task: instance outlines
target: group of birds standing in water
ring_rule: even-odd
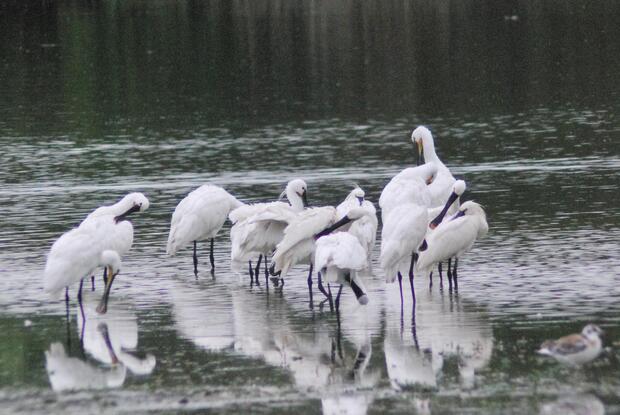
[[[307,264],[309,268],[307,280],[311,300],[314,270],[318,288],[332,306],[331,283],[340,285],[334,303],[337,311],[343,286],[349,287],[362,306],[370,301],[362,279],[371,272],[371,254],[376,241],[378,222],[375,205],[367,199],[364,191],[356,186],[338,206],[307,207],[308,186],[301,178],[289,181],[278,201],[246,204],[216,185],[206,184],[191,192],[177,205],[172,216],[166,251],[169,256],[192,243],[194,273],[198,275],[197,241],[210,240],[210,263],[214,271],[214,239],[228,218],[231,223],[231,261],[238,263],[247,263],[252,282],[258,281],[263,261],[266,282],[282,289],[289,271],[297,264]],[[459,201],[467,187],[463,180],[457,180],[436,154],[433,137],[428,127],[420,126],[411,133],[411,140],[417,148],[418,165],[403,170],[393,177],[384,188],[379,199],[382,223],[379,262],[388,284],[398,280],[402,305],[403,299],[402,274],[409,276],[412,298],[415,305],[414,274],[431,277],[436,265],[441,282],[443,278],[442,264],[447,263],[447,275],[450,286],[457,284],[458,259],[489,231],[486,216],[481,205],[473,201]],[[90,276],[94,287],[93,273],[100,267],[104,268],[104,292],[96,312],[105,314],[113,281],[120,270],[122,257],[130,250],[133,242],[133,228],[128,216],[148,209],[150,201],[141,193],[130,193],[114,205],[100,207],[91,213],[75,228],[63,234],[52,246],[48,255],[44,275],[44,289],[51,294],[61,293],[64,287],[67,306],[69,301],[68,287],[79,282],[78,297],[80,303],[84,279]],[[580,335],[569,336],[544,344],[540,352],[555,357],[559,360],[579,363],[595,358],[601,352],[600,328],[589,324]],[[256,266],[251,260],[257,256]]]

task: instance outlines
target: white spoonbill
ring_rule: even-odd
[[[413,281],[414,276],[413,269],[415,255],[423,241],[427,231],[429,200],[428,189],[422,178],[418,177],[416,180],[412,180],[403,192],[403,196],[409,196],[408,200],[400,200],[398,204],[386,213],[382,213],[383,223],[380,259],[380,263],[385,273],[386,282],[391,283],[398,277],[400,293],[402,303],[402,273],[408,268],[411,287],[412,297],[415,302],[415,295]]]
[[[267,256],[273,252],[276,246],[284,236],[284,229],[296,214],[304,209],[307,204],[307,185],[302,179],[294,179],[289,182],[280,197],[286,195],[288,203],[280,201],[265,203],[259,203],[243,205],[230,212],[229,218],[233,225],[230,232],[231,244],[231,260],[236,261],[243,261],[256,252],[260,254],[256,268],[256,278],[257,282],[262,257],[265,256],[265,269],[267,273]],[[250,262],[250,271],[253,269]]]
[[[367,264],[365,269],[370,270],[371,264],[371,254],[375,244],[378,225],[378,221],[374,204],[370,201],[365,199],[365,193],[360,187],[356,187],[347,197],[344,202],[337,206],[339,218],[343,218],[351,208],[360,207],[366,210],[368,214],[351,223],[347,232],[356,237],[366,253],[367,257]]]
[[[418,263],[418,267],[424,274],[428,274],[432,266],[437,263],[455,257],[455,268],[459,258],[472,247],[476,240],[485,236],[488,231],[488,225],[486,219],[486,215],[482,207],[478,204],[472,201],[467,201],[460,206],[458,212],[447,221],[440,223],[433,232],[430,232],[426,241],[426,249],[422,250],[419,256]],[[457,282],[457,276],[454,271],[452,276],[456,286]]]
[[[448,199],[443,207],[437,207],[429,209],[429,218],[431,220],[427,234],[431,232],[441,223],[447,220],[455,214],[456,214],[460,205],[460,199],[466,188],[466,183],[462,180],[457,180],[452,187],[452,192],[448,198]],[[448,259],[448,279],[450,287],[452,286],[452,259]],[[438,262],[438,271],[441,283],[442,279],[442,262]],[[430,283],[432,286],[432,271],[429,277],[431,278]]]
[[[367,267],[367,254],[365,250],[358,241],[356,237],[346,232],[339,232],[319,238],[316,242],[315,263],[319,272],[323,275],[328,282],[342,285],[346,284],[350,286],[354,293],[360,304],[364,305],[368,303],[368,296],[366,295],[364,286],[357,273]],[[339,289],[335,304],[338,311],[341,290]]]
[[[433,137],[429,129],[424,126],[418,126],[412,133],[411,138],[418,148],[418,155],[423,156],[426,164],[432,163],[437,166],[437,173],[429,187],[431,198],[431,207],[439,206],[443,204],[446,199],[449,195],[453,184],[455,180],[450,171],[439,158],[436,153]]]
[[[58,293],[64,288],[79,281],[80,287],[77,298],[81,301],[82,279],[90,275],[99,266],[107,267],[109,275],[101,302],[98,311],[105,314],[107,307],[107,301],[113,280],[120,270],[121,259],[117,251],[111,249],[115,235],[127,233],[133,229],[131,223],[118,217],[108,216],[93,218],[83,225],[64,234],[53,244],[47,259],[44,275],[44,290],[53,295]],[[66,299],[68,304],[68,289]]]
[[[197,267],[198,261],[196,250],[197,241],[211,239],[210,252],[211,269],[214,270],[214,238],[222,227],[229,213],[244,204],[220,187],[213,185],[204,185],[189,193],[177,206],[172,215],[170,231],[167,244],[167,255],[174,256],[178,250],[193,241],[194,274],[198,273]]]
[[[292,266],[298,263],[310,263],[310,270],[308,278],[308,283],[310,294],[312,293],[312,261],[315,250],[315,243],[317,239],[332,232],[340,227],[369,214],[364,208],[353,208],[339,221],[337,211],[334,207],[327,206],[307,209],[299,213],[285,229],[283,240],[277,245],[270,270],[271,276],[278,276],[283,280]],[[324,295],[329,298],[321,283],[319,278],[319,288]]]
[[[135,212],[143,212],[149,208],[149,201],[143,193],[135,192],[126,195],[120,201],[113,205],[107,206],[101,206],[89,214],[82,222],[80,226],[87,226],[88,222],[94,218],[111,215],[121,220],[126,218],[129,215]],[[114,250],[122,257],[131,249],[133,242],[133,226],[131,229],[127,228],[122,230],[125,232],[117,233],[113,239],[107,239],[115,245],[108,248]],[[106,269],[104,269],[104,285],[107,279]],[[94,290],[94,276],[91,276],[92,289]],[[104,249],[108,249],[106,246]]]

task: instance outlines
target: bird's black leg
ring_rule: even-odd
[[[197,243],[198,242],[194,241],[193,248],[193,257],[194,271],[196,278],[198,274],[197,264],[198,266],[197,249]]]
[[[211,238],[210,251],[210,257],[211,267],[213,271],[215,270],[214,261],[214,238]]]
[[[447,273],[449,285],[449,288],[453,287],[452,286],[452,261],[450,257],[448,260],[448,268]]]
[[[268,259],[267,254],[265,254],[264,259],[265,274],[266,282],[266,284],[269,276],[268,267]]]
[[[311,304],[312,302],[313,297],[312,288],[312,279],[313,265],[314,264],[310,263],[310,267],[307,280],[309,292],[310,300]]]
[[[403,304],[403,300],[402,285],[402,275],[399,270],[398,273],[398,280],[400,292],[401,305]]]
[[[66,309],[66,317],[67,339],[67,347],[69,352],[71,351],[70,320],[69,298],[68,287],[66,287],[65,295]]]
[[[253,268],[251,260],[248,260],[248,266],[250,277],[251,284],[253,284],[254,278],[253,272]]]
[[[337,312],[339,311],[340,297],[342,290],[343,286],[341,285],[340,284],[339,288],[335,301],[335,308]]]
[[[429,289],[432,288],[433,284],[433,271],[431,271],[429,275]]]
[[[260,267],[262,262],[262,258],[263,258],[262,254],[259,254],[259,258],[255,269],[255,279],[257,284],[259,283],[258,278],[258,277],[260,273]]]
[[[107,279],[108,281],[107,274],[107,267],[104,267],[104,271],[103,276],[104,285],[107,284]]]
[[[91,291],[94,291],[95,289],[95,280],[94,282],[95,278],[93,274],[91,277]],[[104,267],[104,271],[105,273],[105,269]]]
[[[454,264],[453,273],[452,272],[454,283],[455,289],[458,289],[457,274],[458,262],[458,258],[455,258]]]
[[[329,300],[329,295],[323,286],[323,279],[321,275],[321,274],[320,270],[316,275],[317,275],[317,279],[318,283],[317,284],[319,288],[319,291],[322,292],[325,297]]]
[[[442,264],[440,261],[438,264],[438,270],[440,281],[440,286],[444,285],[443,284],[442,278]]]
[[[80,280],[80,283],[78,291],[77,298],[80,305],[82,302],[82,292],[83,284],[83,280],[84,279]]]
[[[413,302],[415,305],[416,299],[415,295],[414,282],[414,263],[416,258],[414,253],[412,255],[409,272],[409,277]]]

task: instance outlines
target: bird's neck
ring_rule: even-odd
[[[434,143],[432,138],[428,138],[423,140],[424,155],[424,159],[426,163],[431,162],[440,162],[440,161],[435,151]]]
[[[287,198],[292,208],[296,211],[302,211],[304,207],[302,198],[295,192],[293,191],[289,191],[291,192],[287,192]]]

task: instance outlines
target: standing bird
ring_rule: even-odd
[[[429,209],[429,219],[432,218],[427,233],[432,232],[442,221],[446,220],[456,214],[460,205],[460,198],[466,189],[466,183],[462,180],[457,180],[452,187],[452,192],[448,198],[445,205],[442,207],[437,207]],[[451,257],[448,261],[448,268],[447,273],[450,287],[452,284],[452,261]],[[441,282],[442,280],[442,262],[438,262],[438,271]],[[432,271],[429,276],[432,286]],[[455,272],[456,274],[457,262],[455,258]]]
[[[399,194],[399,201],[395,206],[382,211],[383,224],[381,245],[380,262],[381,266],[385,272],[386,282],[391,283],[398,277],[401,301],[403,301],[402,288],[402,273],[408,268],[411,287],[412,297],[415,301],[415,294],[413,282],[414,276],[414,264],[415,256],[425,237],[428,224],[428,211],[430,200],[426,183],[423,176],[411,179]]]
[[[284,279],[290,269],[298,263],[310,263],[310,271],[308,277],[308,285],[311,296],[312,290],[312,262],[316,247],[315,242],[321,237],[329,234],[340,227],[369,214],[364,208],[352,208],[343,218],[338,219],[337,210],[333,207],[328,206],[307,209],[297,215],[284,231],[284,239],[277,245],[270,270],[270,274]],[[322,286],[321,280],[319,278],[319,288],[324,295],[329,298],[327,293]]]
[[[86,226],[89,221],[102,216],[111,215],[115,217],[124,218],[135,212],[143,212],[149,208],[149,201],[143,193],[136,192],[125,195],[120,201],[113,205],[107,206],[101,206],[89,214],[81,223],[79,227]],[[109,248],[114,250],[122,257],[130,250],[133,242],[133,226],[129,232],[118,234],[112,241],[115,246]],[[104,268],[104,284],[106,283],[107,277],[106,271]],[[94,290],[94,276],[91,276],[92,289]]]
[[[319,238],[316,242],[315,263],[318,269],[329,283],[337,283],[341,285],[335,302],[336,310],[338,310],[342,285],[346,284],[350,286],[360,304],[364,305],[368,303],[368,298],[365,292],[364,286],[358,273],[367,267],[367,253],[356,237],[346,232],[338,232]]]
[[[279,197],[286,195],[288,203],[280,201],[242,205],[231,212],[228,216],[233,225],[230,232],[231,244],[231,260],[236,261],[243,261],[252,254],[259,253],[259,257],[256,269],[256,278],[258,282],[261,258],[265,256],[265,271],[267,271],[267,256],[273,252],[276,246],[284,236],[284,230],[290,221],[307,206],[307,185],[302,179],[293,179],[287,185],[285,190]],[[252,266],[250,261],[250,271],[252,271]]]
[[[107,301],[113,280],[120,270],[121,259],[117,251],[113,250],[115,235],[133,233],[133,226],[122,216],[114,217],[109,215],[94,218],[64,234],[53,244],[47,259],[44,274],[44,290],[52,295],[59,293],[63,288],[67,288],[66,293],[66,301],[68,307],[68,286],[80,281],[78,299],[81,303],[81,294],[83,278],[91,275],[94,270],[100,266],[106,266],[109,275],[98,312],[105,313],[107,308]]]
[[[602,350],[602,342],[599,336],[604,333],[599,327],[593,324],[589,324],[585,326],[580,334],[573,334],[554,340],[545,341],[538,352],[539,354],[551,356],[562,363],[572,365],[580,365],[591,361],[598,357]]]
[[[431,207],[441,206],[448,197],[455,180],[450,171],[439,158],[435,151],[434,141],[430,130],[424,126],[418,126],[412,133],[411,138],[418,148],[418,157],[423,157],[426,164],[432,163],[437,166],[437,173],[429,187],[431,199]]]
[[[460,206],[458,212],[448,220],[441,223],[430,233],[425,241],[426,248],[421,251],[418,261],[418,267],[424,274],[428,274],[432,266],[437,263],[455,257],[455,269],[458,262],[458,258],[470,249],[477,239],[484,237],[488,231],[488,225],[486,219],[486,215],[482,207],[478,204],[472,201],[467,201]],[[452,276],[456,286],[457,282],[457,276],[455,271]]]
[[[210,250],[210,259],[213,272],[215,268],[214,261],[214,239],[231,211],[244,204],[220,187],[213,185],[204,185],[189,193],[177,206],[172,216],[170,231],[167,244],[167,255],[174,256],[178,250],[193,241],[194,272],[197,277],[198,271],[197,266],[198,262],[196,247],[197,241],[211,239]]]
[[[367,261],[366,270],[370,270],[371,266],[371,256],[376,240],[376,236],[378,225],[378,221],[374,204],[370,201],[365,199],[365,193],[360,187],[356,187],[337,208],[339,219],[345,216],[348,211],[352,208],[360,207],[366,210],[368,214],[352,222],[348,228],[347,232],[356,237],[366,253]]]

